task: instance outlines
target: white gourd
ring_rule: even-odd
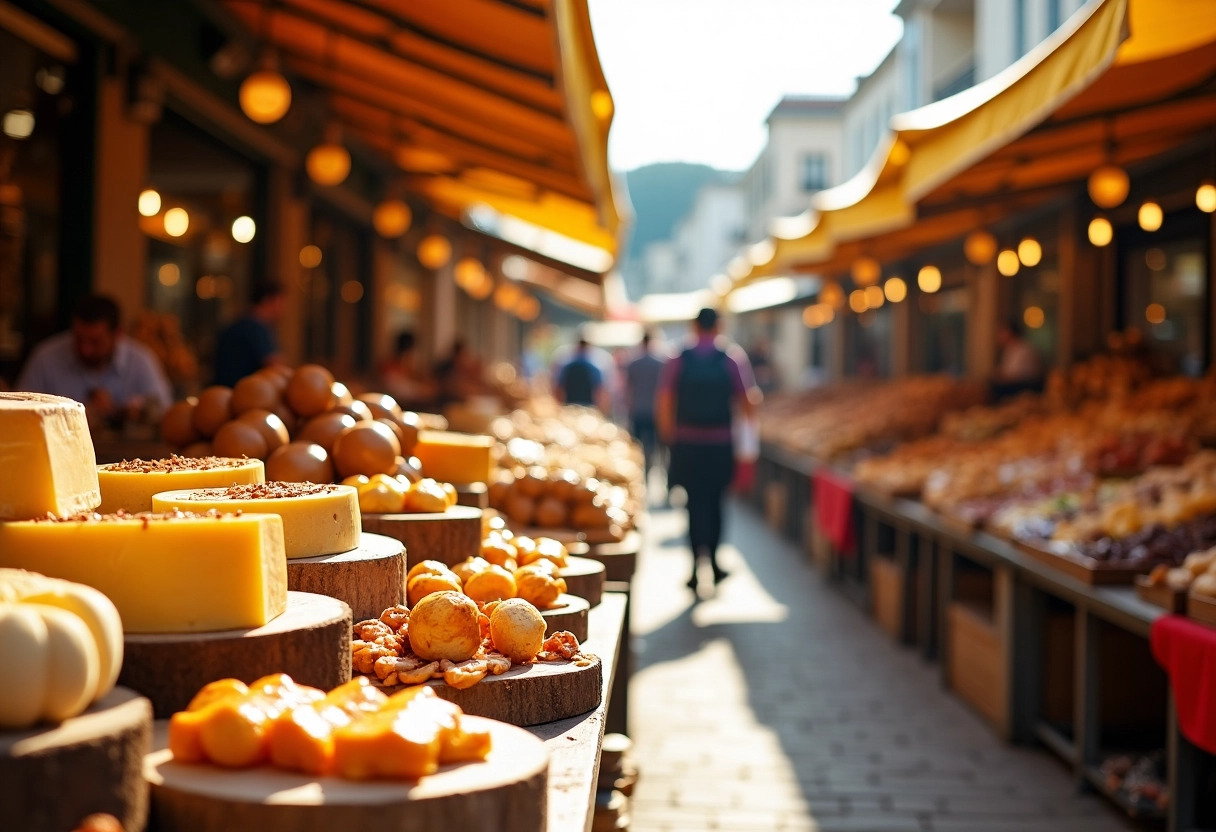
[[[45,701],[49,678],[47,655],[49,635],[43,619],[36,610],[18,604],[0,603],[0,676],[4,681],[0,686],[0,728],[11,729],[27,727],[37,721]]]
[[[63,609],[80,617],[90,630],[97,647],[100,663],[97,689],[90,702],[99,699],[109,693],[116,684],[122,665],[124,641],[120,617],[113,603],[96,588],[57,579],[53,589],[28,595],[21,600],[26,603],[45,604]]]
[[[48,632],[47,654],[48,678],[47,690],[39,716],[49,722],[59,722],[79,714],[89,706],[97,689],[100,669],[98,650],[90,630],[81,618],[63,609],[41,604],[25,604],[41,616]]]

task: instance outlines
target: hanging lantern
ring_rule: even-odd
[[[372,219],[375,230],[382,236],[389,239],[400,237],[408,230],[412,220],[412,211],[404,201],[397,199],[386,199],[378,204],[374,210]]]
[[[1162,226],[1163,220],[1163,210],[1157,202],[1147,201],[1140,206],[1138,213],[1138,221],[1141,228],[1146,231],[1153,232],[1158,230]]]
[[[351,156],[341,142],[340,132],[335,126],[326,129],[324,140],[310,150],[306,158],[306,169],[310,178],[319,185],[334,186],[341,184],[348,177],[351,167]]]
[[[996,238],[989,232],[981,229],[969,233],[964,241],[964,253],[967,260],[974,265],[981,266],[991,262],[997,251],[998,245]]]
[[[515,307],[514,312],[517,317],[522,321],[529,322],[535,320],[539,315],[541,311],[541,306],[539,300],[533,295],[523,294]]]
[[[942,278],[940,270],[936,266],[930,265],[926,265],[921,268],[918,273],[917,282],[921,291],[930,294],[935,293],[940,290],[942,283]]]
[[[1112,209],[1123,203],[1129,193],[1130,185],[1128,174],[1120,167],[1113,165],[1104,165],[1094,170],[1088,180],[1087,187],[1090,198],[1097,206],[1107,209]]]
[[[446,238],[438,234],[429,234],[421,240],[416,251],[416,255],[421,265],[432,270],[437,270],[444,267],[450,261],[452,254],[451,244]]]
[[[872,257],[861,257],[854,261],[851,268],[851,274],[854,282],[861,287],[868,287],[876,284],[881,276],[881,264]]]
[[[868,307],[865,290],[863,289],[855,289],[848,295],[848,301],[850,308],[856,313],[860,314],[866,311]]]
[[[907,284],[901,277],[891,277],[884,283],[884,293],[887,301],[894,303],[898,303],[904,300],[907,295]]]
[[[1042,248],[1038,241],[1032,237],[1026,237],[1019,244],[1017,250],[1017,256],[1023,266],[1030,267],[1036,266],[1041,262],[1042,254]]]
[[[1100,247],[1104,247],[1112,242],[1113,236],[1113,228],[1110,222],[1105,217],[1097,216],[1089,222],[1088,231],[1088,240],[1095,246]]]
[[[1209,181],[1203,183],[1197,188],[1195,198],[1196,206],[1202,211],[1206,213],[1212,213],[1216,212],[1216,184]]]
[[[884,290],[881,286],[874,285],[864,289],[864,295],[867,307],[871,309],[878,309],[884,304],[885,300]]]
[[[141,216],[148,217],[154,217],[160,212],[162,204],[162,198],[158,191],[154,189],[145,189],[138,195],[138,210]]]
[[[189,214],[184,208],[176,207],[170,209],[165,212],[163,219],[164,230],[167,235],[175,238],[183,236],[187,231],[189,227]]]
[[[998,271],[1002,276],[1009,277],[1016,275],[1019,270],[1020,264],[1018,253],[1011,249],[1006,249],[999,253],[997,259],[997,267]]]
[[[272,124],[282,119],[289,109],[292,101],[292,94],[290,85],[284,76],[278,72],[276,62],[271,54],[267,53],[263,58],[261,67],[256,71],[245,78],[240,87],[239,94],[240,107],[247,117],[259,124]]]

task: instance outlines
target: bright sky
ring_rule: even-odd
[[[896,43],[903,25],[892,13],[896,0],[590,0],[592,23],[601,62],[617,108],[608,147],[613,167],[622,171],[659,161],[700,162],[724,169],[743,170],[750,166],[765,143],[765,117],[783,94],[849,94],[857,77],[869,74]]]

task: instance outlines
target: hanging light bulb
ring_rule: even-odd
[[[273,53],[268,52],[263,55],[259,69],[245,78],[239,89],[239,101],[242,111],[253,121],[259,124],[272,124],[282,119],[289,109],[292,101],[292,93],[290,85],[286,79],[279,71]]]
[[[256,223],[250,216],[239,216],[233,222],[231,226],[231,234],[234,240],[239,243],[248,243],[253,240],[256,233]]]
[[[154,189],[145,189],[138,195],[138,210],[141,216],[148,217],[154,217],[160,212],[162,201],[161,195]]]
[[[24,140],[31,135],[35,127],[35,117],[32,111],[25,108],[16,108],[5,112],[0,122],[0,131],[10,138],[17,140]]]
[[[462,258],[455,264],[453,277],[456,284],[467,291],[480,283],[485,267],[474,257],[468,256]]]
[[[1212,213],[1216,212],[1216,185],[1210,180],[1199,185],[1196,191],[1195,199],[1196,205],[1200,210],[1206,213]]]
[[[176,207],[166,211],[163,218],[163,222],[165,233],[172,237],[181,237],[186,233],[189,227],[189,214],[184,208]]]
[[[1006,249],[999,253],[997,259],[997,267],[998,271],[1002,276],[1009,277],[1016,275],[1019,270],[1020,264],[1018,253],[1011,249]]]
[[[878,261],[871,257],[863,256],[854,261],[851,268],[851,274],[854,282],[861,287],[868,287],[877,283],[881,276],[881,266]]]
[[[1113,236],[1113,228],[1109,220],[1102,216],[1097,216],[1090,221],[1088,228],[1088,240],[1095,246],[1100,247],[1104,247],[1112,242]]]
[[[326,131],[322,142],[311,149],[306,158],[306,169],[310,178],[318,184],[331,187],[341,184],[349,174],[351,166],[351,156],[342,144],[340,132],[336,126],[331,125]]]
[[[861,289],[855,289],[848,295],[848,302],[851,309],[856,313],[860,314],[866,311],[868,307],[865,290]]]
[[[884,304],[885,300],[884,291],[882,287],[875,285],[867,287],[863,290],[867,307],[871,309],[878,309]]]
[[[1030,267],[1036,266],[1041,262],[1042,254],[1042,248],[1038,241],[1032,237],[1026,237],[1019,244],[1017,250],[1017,256],[1023,266]]]
[[[837,282],[829,282],[824,285],[820,291],[818,297],[818,301],[834,309],[839,309],[843,307],[846,299],[843,290]]]
[[[969,233],[964,241],[964,254],[968,261],[974,265],[981,266],[991,262],[997,251],[998,245],[996,238],[989,232],[981,229]]]
[[[892,303],[898,303],[903,301],[907,295],[907,283],[901,278],[897,276],[888,279],[885,283],[883,288],[886,299]]]
[[[1130,183],[1128,175],[1121,167],[1107,164],[1098,168],[1091,173],[1087,183],[1088,192],[1092,201],[1101,208],[1112,209],[1123,203],[1129,193]]]
[[[440,234],[429,234],[420,241],[416,253],[418,259],[421,265],[431,270],[437,270],[443,267],[450,261],[452,250],[450,242]]]
[[[1138,221],[1140,226],[1143,230],[1151,232],[1156,231],[1160,228],[1163,222],[1163,210],[1157,202],[1147,201],[1140,206],[1138,213]]]
[[[942,283],[942,278],[940,270],[936,266],[930,265],[926,265],[921,268],[918,273],[917,282],[920,290],[928,294],[935,293],[940,290]]]
[[[373,225],[378,233],[382,236],[390,239],[399,237],[407,231],[412,221],[412,213],[408,205],[400,199],[386,199],[378,204],[373,212]]]

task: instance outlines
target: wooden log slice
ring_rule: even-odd
[[[482,535],[482,513],[480,509],[457,505],[444,513],[426,514],[362,514],[363,531],[387,536],[403,543],[406,549],[407,569],[424,560],[437,560],[449,566],[453,566],[471,557],[480,555]]]
[[[73,829],[88,815],[101,812],[115,816],[126,830],[143,830],[148,817],[148,790],[142,774],[143,759],[152,747],[152,709],[148,700],[125,688],[117,688],[80,715],[53,726],[39,726],[23,732],[0,732],[0,828],[33,832],[65,832]]]
[[[290,590],[327,595],[346,602],[351,608],[354,621],[378,617],[384,609],[404,602],[406,565],[404,546],[400,541],[385,536],[365,533],[361,537],[359,547],[348,552],[307,558],[287,559],[288,585]]]
[[[592,663],[581,668],[573,662],[538,663],[513,666],[509,671],[498,676],[488,676],[470,687],[462,689],[453,688],[439,679],[425,683],[435,688],[437,695],[460,706],[465,713],[486,717],[521,726],[539,725],[587,713],[599,706],[602,698],[603,674],[602,663],[598,657],[592,657]]]
[[[540,611],[546,622],[546,636],[562,631],[568,631],[574,634],[581,644],[588,636],[588,614],[591,606],[585,599],[568,594],[563,594],[557,598],[557,607]]]
[[[329,690],[351,679],[351,630],[353,621],[350,607],[341,600],[313,593],[289,592],[287,611],[260,628],[202,633],[164,634],[124,634],[125,654],[119,682],[150,698],[156,718],[166,718],[183,708],[206,683],[231,676],[247,683],[267,674],[285,672],[299,683]]]
[[[470,483],[472,484],[455,485],[458,505],[482,509],[489,509],[489,491],[486,483]]]
[[[586,557],[596,560],[604,564],[606,568],[606,581],[623,582],[630,581],[636,568],[637,557],[642,544],[641,533],[634,531],[627,534],[620,543],[590,544]]]
[[[567,587],[567,594],[585,599],[592,608],[600,603],[606,578],[606,568],[603,563],[589,558],[572,556],[567,559],[567,565],[558,571],[558,575],[565,580]]]
[[[145,757],[144,774],[151,786],[153,819],[159,829],[175,832],[334,832],[430,832],[441,829],[468,832],[541,832],[545,828],[548,758],[543,742],[520,728],[471,716],[468,723],[492,731],[492,750],[486,761],[444,766],[439,772],[416,781],[383,781],[357,782],[331,778],[317,778],[266,768],[233,771],[211,766],[175,764],[158,730],[158,750]]]

